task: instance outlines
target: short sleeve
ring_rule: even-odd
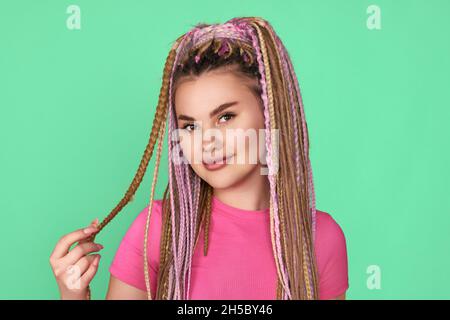
[[[346,241],[345,236],[341,228],[331,215],[325,212],[317,210],[316,219],[316,230],[315,247],[319,277],[319,299],[325,300],[334,298],[344,293],[349,288],[348,275],[348,267]]]
[[[144,239],[145,227],[149,206],[146,206],[137,216],[122,239],[111,264],[109,270],[112,275],[122,281],[141,290],[146,291],[144,268]],[[148,251],[149,273],[152,295],[154,298],[156,291],[156,287],[157,275],[159,267],[159,251],[162,219],[162,200],[154,200],[153,203],[148,232]]]

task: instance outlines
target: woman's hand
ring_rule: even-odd
[[[77,230],[61,237],[54,249],[50,257],[50,263],[59,288],[61,299],[79,300],[83,300],[87,299],[87,288],[97,271],[100,258],[100,254],[95,254],[89,255],[90,253],[100,251],[104,247],[100,245],[86,240],[92,235],[98,231],[98,219],[96,219],[86,228]],[[75,242],[79,242],[73,249],[69,250]]]

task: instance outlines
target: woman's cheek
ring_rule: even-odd
[[[236,156],[236,163],[241,164],[257,164],[259,155],[258,154],[258,146],[259,142],[258,135],[258,130],[253,128],[249,128],[240,132],[236,137],[234,145],[232,143],[228,143],[229,149],[233,149],[233,152]]]

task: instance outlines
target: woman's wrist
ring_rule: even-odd
[[[84,289],[85,290],[66,292],[61,292],[60,295],[60,299],[63,300],[90,300],[90,294],[88,290]]]

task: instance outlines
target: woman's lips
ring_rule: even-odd
[[[207,163],[204,161],[202,161],[204,167],[208,170],[212,171],[220,169],[224,167],[229,163],[226,162],[234,156],[234,155],[230,156],[224,156],[221,162],[222,163],[211,162],[213,163]]]

